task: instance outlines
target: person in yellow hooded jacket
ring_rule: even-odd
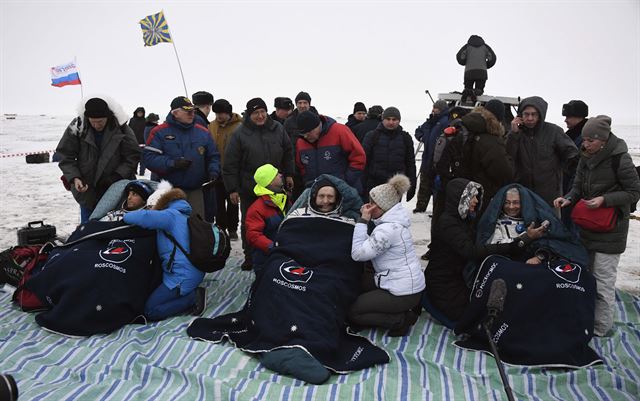
[[[285,180],[282,174],[272,164],[266,164],[259,167],[254,174],[255,185],[254,192],[258,198],[252,203],[247,212],[246,221],[246,240],[253,249],[253,267],[257,275],[266,260],[270,251],[275,245],[275,239],[278,228],[283,220],[289,206],[286,192],[284,188]]]

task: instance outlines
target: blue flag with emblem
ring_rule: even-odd
[[[161,12],[148,16],[141,20],[140,21],[141,28],[143,32],[143,39],[146,46],[153,46],[159,43],[168,42],[172,42],[171,36],[167,22],[162,11]]]

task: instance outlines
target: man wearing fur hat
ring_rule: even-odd
[[[410,227],[411,222],[409,214],[400,203],[402,196],[409,190],[411,183],[405,175],[397,174],[386,183],[375,187],[369,192],[370,202],[361,207],[361,216],[356,225],[353,235],[351,257],[356,261],[371,261],[374,270],[365,272],[363,291],[351,307],[348,314],[349,321],[357,327],[382,327],[388,329],[388,336],[405,336],[419,317],[419,304],[425,285],[424,275],[414,248]],[[373,232],[369,236],[367,232],[368,224],[372,218],[375,225]]]
[[[293,103],[290,98],[286,97],[276,97],[274,101],[274,105],[275,109],[270,116],[273,120],[278,122],[284,125],[286,119],[290,116],[293,111],[294,107]]]
[[[134,133],[127,125],[127,116],[116,102],[94,97],[84,103],[81,111],[82,115],[74,119],[66,129],[56,149],[57,153],[60,157],[59,167],[63,173],[63,179],[69,183],[71,192],[80,206],[81,216],[81,223],[85,223],[99,200],[113,182],[123,179],[135,179],[136,168],[140,159],[140,150]]]
[[[362,195],[362,175],[366,162],[366,158],[364,150],[353,134],[345,125],[338,123],[330,117],[319,115],[311,111],[305,111],[297,116],[297,124],[300,134],[296,144],[296,164],[301,175],[306,188],[321,174],[330,174],[345,181]]]
[[[256,198],[253,191],[255,183],[254,174],[258,167],[267,164],[271,164],[285,176],[288,191],[293,188],[293,155],[291,142],[282,125],[272,120],[268,115],[266,103],[260,98],[253,98],[247,102],[244,118],[242,123],[233,134],[226,148],[223,169],[223,175],[225,187],[230,194],[230,199],[235,205],[239,204],[241,211],[241,230],[245,259],[241,267],[245,270],[250,270],[252,266],[251,256],[251,248],[246,241],[246,228],[245,221],[248,209]]]
[[[578,149],[571,139],[556,125],[545,121],[548,104],[545,100],[537,96],[533,96],[523,99],[520,103],[518,109],[518,116],[511,121],[511,129],[507,136],[506,146],[514,164],[514,177],[515,181],[535,192],[551,205],[554,199],[562,195],[563,183],[563,171],[569,168],[571,163],[577,163]]]
[[[285,192],[285,178],[272,164],[265,164],[257,169],[254,175],[255,182],[254,193],[258,197],[248,209],[246,220],[246,236],[248,244],[253,248],[253,270],[258,274],[267,258],[270,251],[274,246],[276,234],[279,226],[282,221],[289,206],[287,202],[287,196]]]
[[[186,251],[190,252],[189,230],[187,221],[192,212],[190,204],[186,201],[187,195],[182,189],[172,188],[168,182],[163,181],[147,202],[154,205],[152,210],[138,210],[125,214],[123,220],[128,224],[134,224],[143,228],[157,230],[157,247],[162,266],[163,274],[162,282],[150,295],[145,305],[145,316],[152,320],[162,320],[168,317],[187,312],[196,315],[200,315],[206,307],[206,289],[199,286],[204,277],[204,273],[196,268],[166,234],[169,233]]]
[[[149,134],[143,154],[145,166],[161,178],[169,181],[172,185],[182,189],[187,193],[188,199],[195,213],[204,216],[205,210],[202,187],[205,183],[215,181],[220,174],[219,160],[220,156],[207,128],[194,121],[195,115],[195,106],[188,98],[180,96],[173,99],[171,103],[171,110],[168,114],[164,123],[154,128]]]
[[[221,157],[220,159],[221,169],[224,169],[225,152],[231,137],[242,121],[242,117],[238,114],[233,112],[233,106],[225,99],[218,99],[213,104],[212,109],[215,114],[215,119],[209,125],[209,130],[215,142]],[[239,210],[238,205],[231,202],[229,195],[231,194],[225,189],[224,180],[220,179],[215,182],[216,201],[217,203],[215,220],[217,225],[228,232],[230,239],[235,241],[238,240],[237,230],[239,222]]]
[[[208,92],[204,91],[198,91],[192,95],[192,99],[193,103],[196,108],[196,114],[195,119],[196,123],[200,124],[206,127],[208,127],[210,123],[208,117],[212,109],[212,106],[214,102],[214,98],[212,94]]]

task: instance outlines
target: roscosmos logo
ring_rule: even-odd
[[[126,261],[132,254],[132,250],[125,240],[116,239],[109,242],[108,246],[104,249],[100,250],[99,253],[100,258],[108,262],[117,263],[122,263]]]
[[[287,281],[291,283],[307,283],[311,278],[313,274],[313,271],[303,266],[300,266],[297,262],[293,260],[288,261],[283,263],[280,267],[280,273],[283,278]]]

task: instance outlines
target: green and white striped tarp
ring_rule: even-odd
[[[0,294],[0,373],[12,374],[18,382],[21,400],[265,400],[506,400],[495,362],[490,355],[463,350],[452,345],[454,338],[451,331],[436,323],[425,312],[406,338],[389,338],[379,329],[364,332],[373,342],[387,350],[391,358],[390,363],[347,375],[333,375],[327,384],[315,386],[287,377],[277,375],[261,366],[257,360],[230,345],[194,341],[186,335],[186,329],[193,317],[183,316],[145,326],[129,325],[112,334],[85,338],[69,338],[45,331],[34,322],[34,315],[21,312],[11,304],[8,294]],[[515,366],[505,366],[515,397],[520,400],[640,400],[640,298],[618,292],[615,332],[613,338],[593,339],[592,346],[603,358],[606,364],[577,370],[553,370]],[[207,275],[204,283],[208,290],[208,304],[204,317],[210,317],[239,310],[246,299],[253,274],[228,267],[222,271]],[[230,259],[227,266],[238,266],[238,259]]]

